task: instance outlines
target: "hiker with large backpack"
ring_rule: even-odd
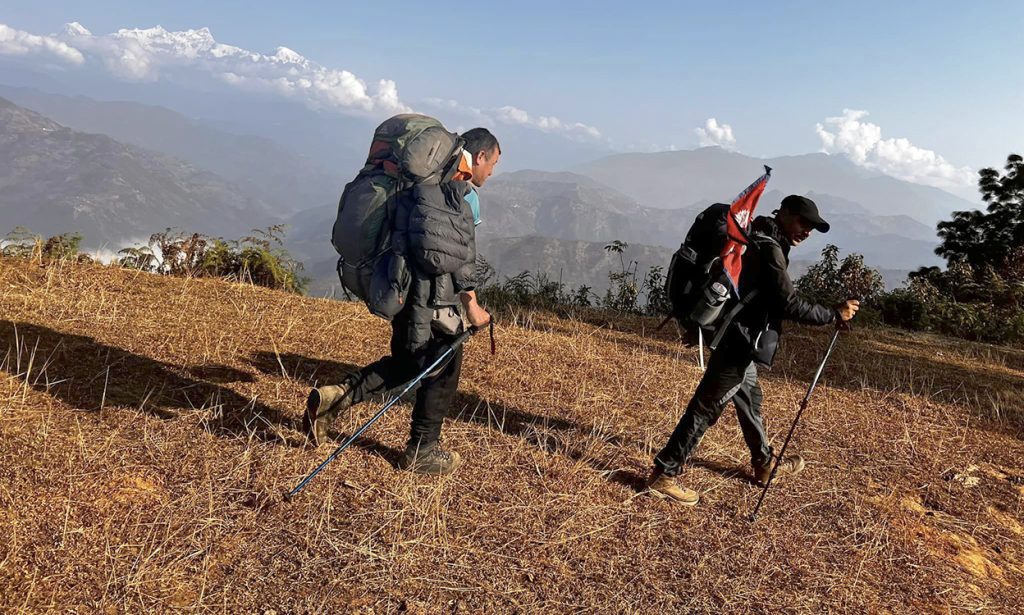
[[[759,216],[750,223],[748,236],[734,238],[747,247],[732,254],[740,267],[735,293],[729,293],[730,280],[720,260],[700,261],[699,252],[691,247],[687,254],[696,274],[686,288],[689,300],[674,308],[683,325],[702,328],[714,322],[712,354],[706,370],[684,414],[664,448],[656,455],[647,486],[652,495],[686,505],[695,505],[700,498],[695,491],[678,485],[675,478],[710,426],[714,424],[730,401],[735,405],[743,436],[749,449],[755,482],[766,483],[771,473],[773,451],[766,436],[760,411],[763,395],[757,379],[757,365],[770,367],[776,353],[784,319],[812,325],[834,324],[844,328],[860,308],[858,300],[849,300],[832,308],[812,303],[798,296],[788,273],[790,249],[805,240],[813,230],[828,232],[829,224],[822,219],[813,200],[792,194],[784,199],[773,217]],[[705,239],[737,234],[737,225],[729,220],[729,206],[713,206],[701,214],[708,217],[695,235]],[[799,473],[805,465],[799,454],[780,460],[774,479]]]
[[[500,146],[486,129],[469,130],[468,139],[447,131],[436,119],[414,114],[403,114],[387,120],[376,130],[366,166],[343,191],[332,242],[340,255],[338,267],[343,286],[365,302],[372,313],[392,321],[391,353],[338,383],[310,391],[303,427],[314,446],[327,441],[330,424],[353,404],[390,392],[412,380],[446,354],[446,360],[419,381],[412,413],[409,442],[397,462],[398,468],[419,473],[441,475],[453,472],[460,463],[460,455],[443,451],[439,444],[440,431],[457,389],[462,360],[463,316],[473,329],[488,325],[491,315],[478,304],[474,290],[476,265],[475,222],[479,216],[475,190],[489,177],[500,156]]]

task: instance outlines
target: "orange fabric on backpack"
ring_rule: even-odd
[[[454,180],[459,181],[469,181],[472,177],[472,155],[467,151],[462,149],[462,155],[459,161],[457,170],[453,177]]]

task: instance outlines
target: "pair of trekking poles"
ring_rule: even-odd
[[[317,475],[355,441],[361,435],[395,405],[410,391],[418,385],[422,380],[441,368],[470,337],[480,331],[482,327],[470,327],[455,338],[433,362],[405,385],[403,389],[382,407],[374,416],[358,429],[336,449],[295,487],[283,497],[286,501],[291,500]],[[490,323],[491,353],[495,352],[493,316]]]

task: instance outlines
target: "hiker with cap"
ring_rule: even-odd
[[[678,485],[675,478],[710,426],[716,422],[730,401],[734,403],[744,439],[750,451],[754,480],[763,485],[770,477],[773,453],[761,417],[762,392],[757,380],[757,365],[770,367],[776,354],[784,320],[813,325],[833,324],[844,329],[859,309],[859,301],[851,299],[833,307],[815,304],[798,296],[788,273],[790,249],[805,240],[813,231],[828,232],[830,226],[821,216],[815,203],[804,196],[790,195],[783,199],[773,217],[759,216],[751,224],[750,244],[744,255],[739,287],[740,297],[757,290],[737,314],[712,354],[707,368],[685,412],[665,446],[656,456],[647,487],[653,495],[686,505],[695,505],[700,498],[695,491]],[[780,461],[775,479],[797,474],[804,468],[805,460],[795,453]]]
[[[461,464],[459,453],[443,451],[439,443],[443,423],[456,396],[463,356],[462,345],[452,344],[464,330],[464,320],[476,330],[490,324],[490,314],[478,303],[475,291],[476,262],[475,227],[480,221],[479,200],[476,191],[490,176],[502,153],[494,134],[480,127],[460,135],[461,151],[457,172],[439,184],[419,185],[399,194],[392,239],[396,254],[405,256],[411,281],[407,298],[397,302],[400,307],[392,318],[391,354],[363,368],[338,385],[323,386],[310,391],[303,425],[310,441],[316,445],[326,441],[330,424],[352,405],[396,390],[424,371],[449,347],[454,348],[451,358],[423,378],[416,389],[408,444],[396,463],[400,469],[422,474],[447,475]]]

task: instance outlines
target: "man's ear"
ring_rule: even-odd
[[[473,158],[473,162],[474,166],[487,162],[488,158],[486,150],[479,150]]]

